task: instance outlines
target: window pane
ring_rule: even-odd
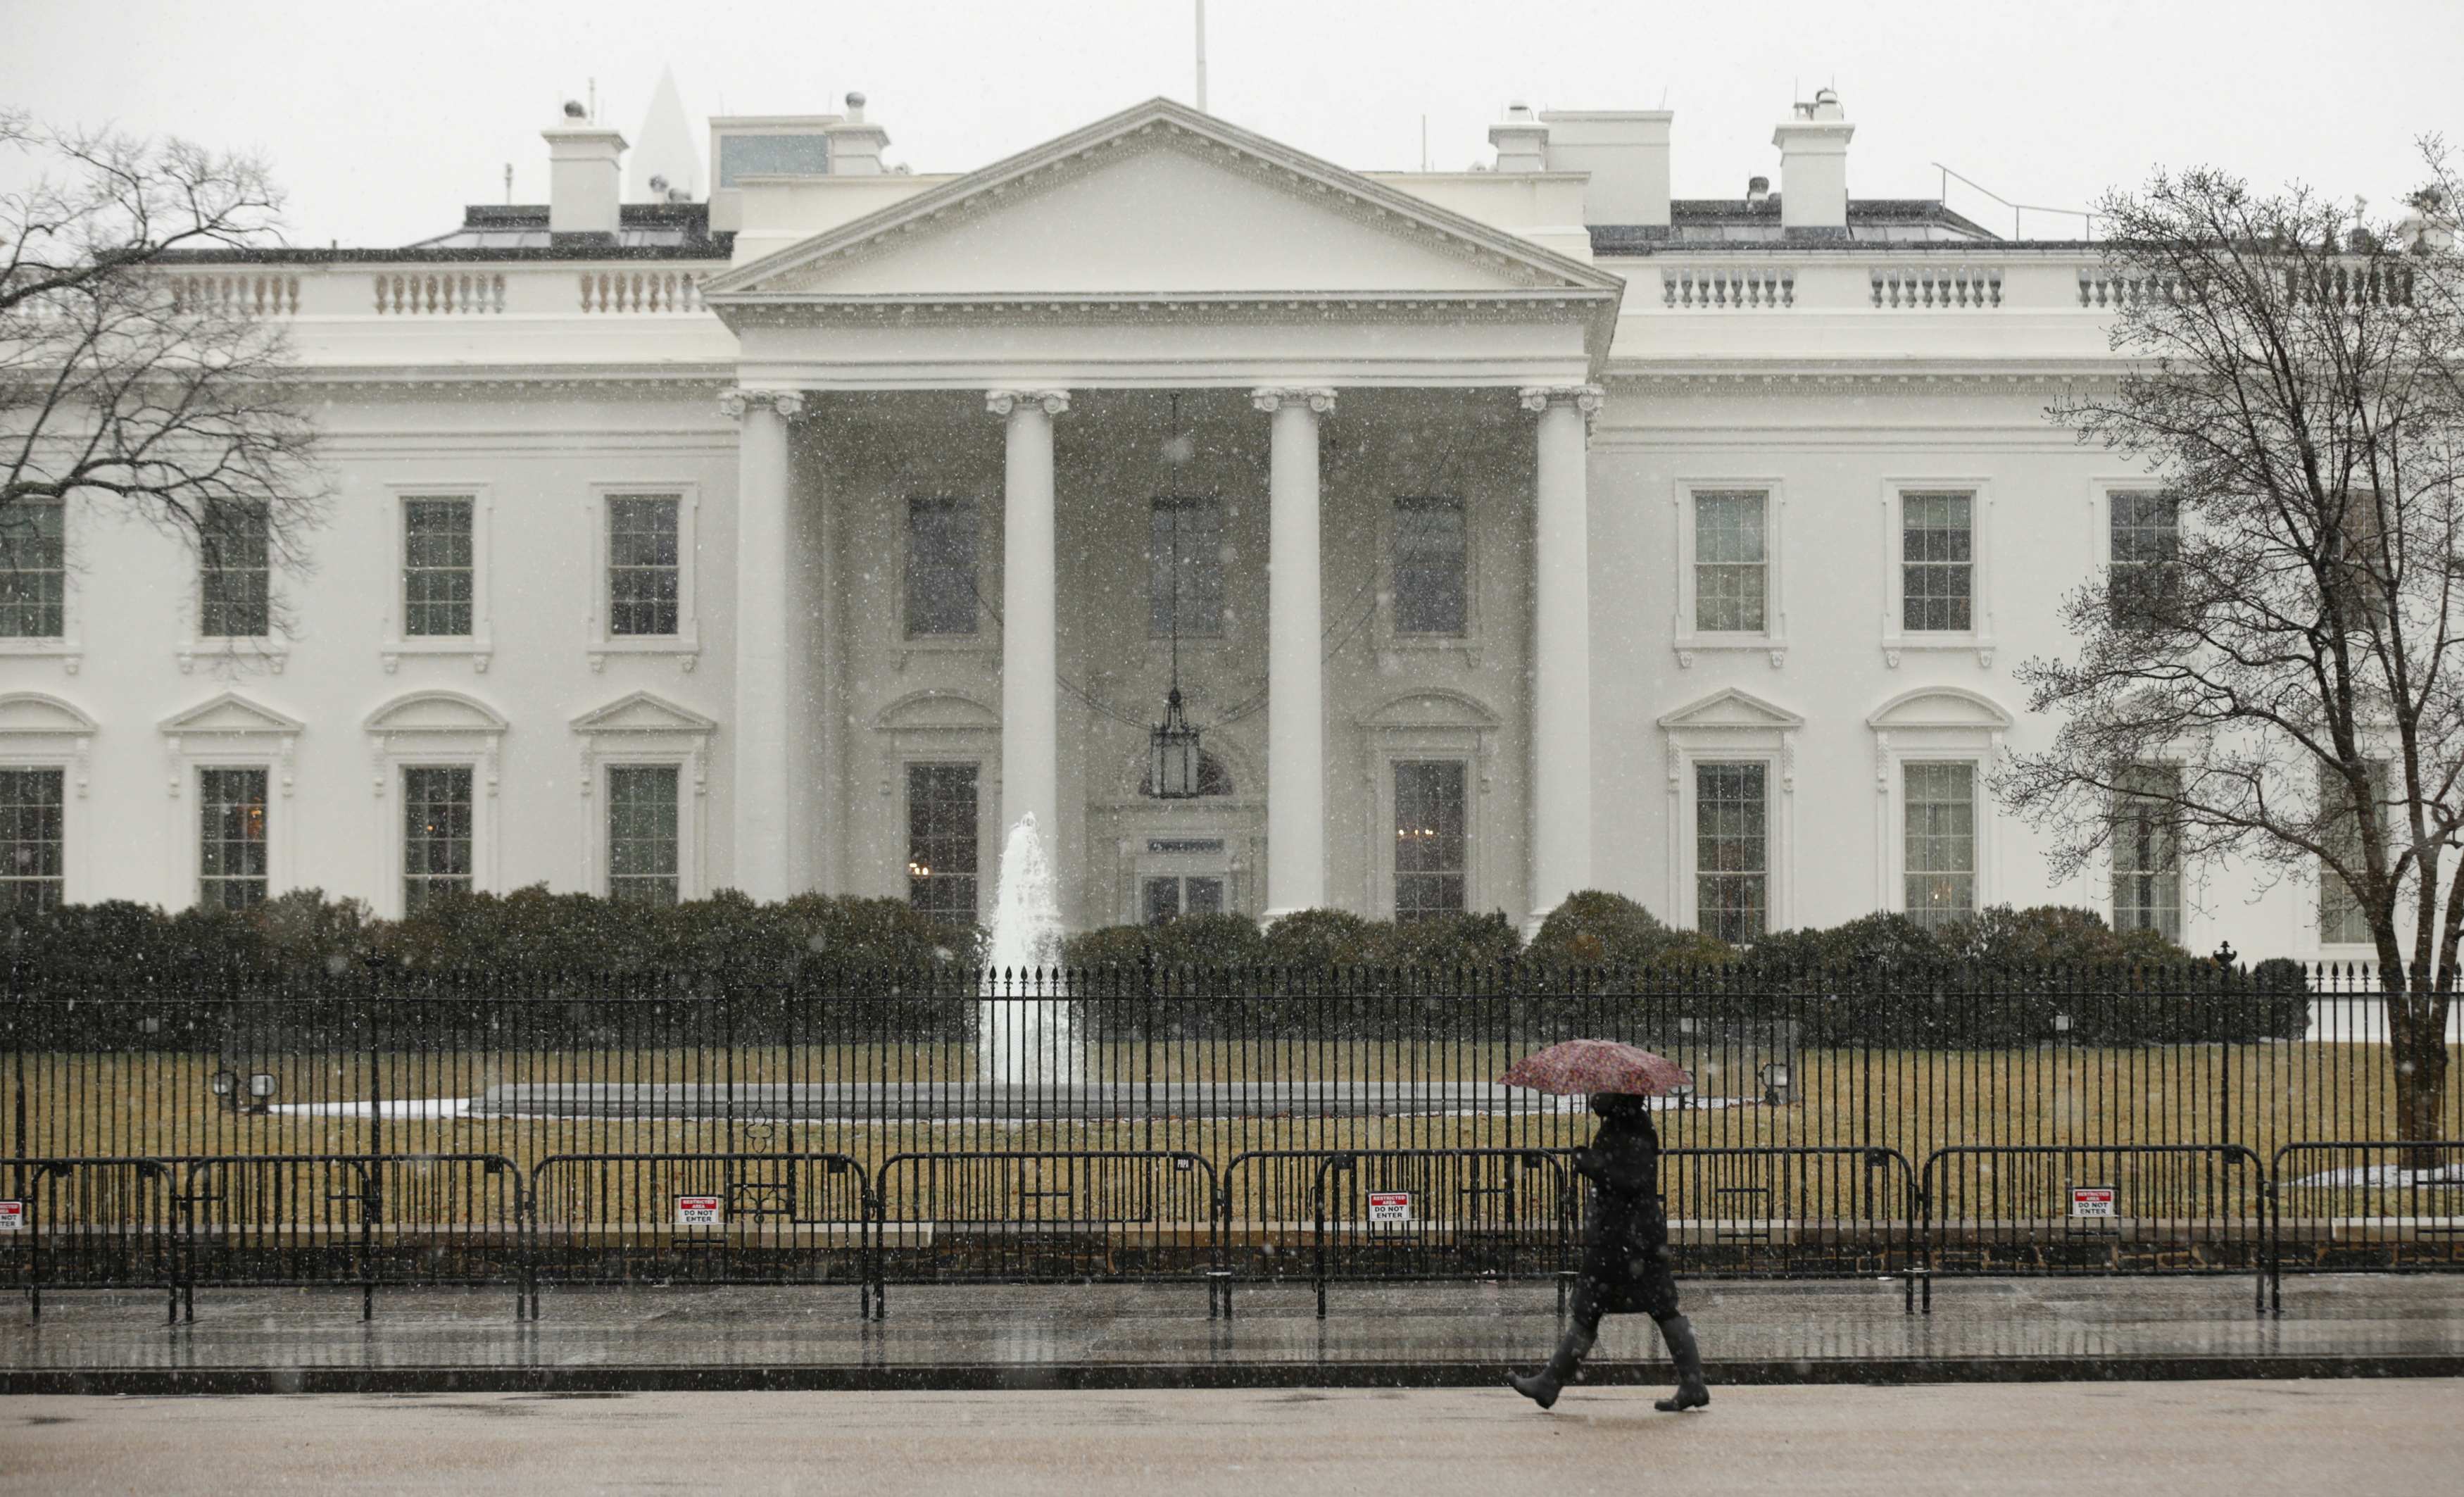
[[[1448,497],[1408,497],[1397,499],[1394,571],[1395,627],[1397,633],[1462,636],[1468,627],[1466,534],[1462,500]]]
[[[978,597],[978,509],[972,498],[912,499],[909,509],[905,583],[906,631],[910,638],[977,633]]]
[[[1922,762],[1903,765],[1905,912],[1919,923],[1936,930],[1969,918],[1975,908],[1975,832],[1974,766],[1968,762]]]
[[[680,576],[679,498],[673,495],[611,497],[608,511],[609,631],[616,636],[661,636],[677,634]]]
[[[57,498],[25,498],[0,507],[0,637],[56,638],[64,634],[65,559],[63,505]]]
[[[1176,575],[1181,636],[1200,638],[1219,636],[1222,632],[1225,577],[1222,505],[1212,497],[1165,497],[1153,500],[1150,518],[1150,630],[1155,638],[1172,634]]]
[[[1191,915],[1216,914],[1223,912],[1223,880],[1212,877],[1190,877],[1183,880],[1184,897],[1184,913]]]
[[[1706,632],[1764,632],[1767,628],[1767,497],[1760,492],[1707,492],[1695,495],[1695,538],[1696,629]]]
[[[200,527],[201,636],[217,638],[260,637],[270,632],[270,531],[263,502],[220,499],[208,505]]]
[[[473,629],[473,502],[466,498],[420,498],[405,502],[405,633],[409,636],[467,637]]]
[[[679,898],[678,771],[675,765],[623,765],[607,770],[609,896],[617,900],[670,905]]]
[[[907,768],[909,899],[912,909],[950,923],[971,926],[978,916],[979,844],[979,766],[972,764],[908,764]]]
[[[2117,931],[2153,930],[2177,942],[2182,931],[2182,870],[2172,800],[2180,791],[2180,771],[2173,766],[2148,765],[2133,769],[2122,793],[2117,796],[2112,852],[2114,874],[2114,924]]]
[[[1937,631],[1964,632],[1972,629],[1972,496],[1965,494],[1909,493],[1903,495],[1903,628],[1911,632]]]
[[[1463,912],[1466,903],[1466,837],[1465,765],[1460,761],[1399,762],[1395,765],[1396,916],[1399,922]]]
[[[1696,844],[1698,927],[1705,933],[1730,942],[1750,942],[1766,933],[1768,903],[1768,814],[1765,764],[1750,762],[1696,764]]]
[[[741,176],[771,174],[793,175],[822,175],[828,170],[828,137],[817,134],[761,135],[730,132],[719,136],[718,187],[734,187]]]
[[[406,912],[414,911],[439,893],[468,892],[472,886],[473,855],[472,820],[472,770],[468,765],[405,767],[404,774],[405,838],[403,858]]]
[[[30,913],[55,908],[61,903],[64,875],[62,770],[55,768],[0,768],[0,911]]]
[[[2321,943],[2367,945],[2373,941],[2365,910],[2344,878],[2322,860],[2320,876],[2320,919]],[[2321,803],[2326,824],[2324,841],[2338,848],[2344,863],[2358,870],[2363,864],[2362,827],[2349,804],[2349,789],[2342,775],[2331,766],[2321,765]],[[2373,761],[2367,772],[2377,803],[2369,811],[2385,826],[2386,763]]]
[[[2152,492],[2118,492],[2110,495],[2110,559],[2108,587],[2115,626],[2128,628],[2161,622],[2178,600],[2180,577],[2177,561],[2179,548],[2178,500],[2171,495]]]
[[[207,907],[237,910],[254,905],[266,899],[269,871],[267,830],[267,771],[260,767],[210,768],[200,770],[201,836],[200,847],[200,901]]]
[[[1149,877],[1142,881],[1141,922],[1149,926],[1161,925],[1178,917],[1181,912],[1180,895],[1180,880],[1177,877]]]

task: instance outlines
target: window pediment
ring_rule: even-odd
[[[1360,715],[1355,721],[1363,729],[1423,729],[1493,730],[1499,726],[1499,716],[1477,699],[1456,692],[1429,691],[1399,694]]]
[[[707,735],[716,730],[715,721],[643,690],[572,719],[575,731],[587,735],[642,734]]]
[[[198,736],[295,736],[303,731],[304,723],[238,694],[228,692],[163,721],[160,726],[165,735],[176,737]]]
[[[1869,727],[1880,732],[1924,729],[1959,729],[1999,733],[2012,727],[2014,719],[2004,708],[1980,693],[1948,685],[1916,689],[1893,697],[1866,718]]]
[[[420,734],[500,735],[508,728],[506,719],[480,700],[461,693],[444,690],[410,693],[391,701],[369,715],[364,723],[367,732],[379,735]]]
[[[98,730],[94,721],[77,707],[61,699],[40,693],[13,693],[0,695],[0,735],[12,738],[33,736],[76,737],[90,736]]]
[[[1803,727],[1804,718],[1745,691],[1727,688],[1660,717],[1659,725],[1664,729],[1681,730],[1757,729],[1771,730],[1792,730]]]
[[[924,691],[904,696],[885,707],[875,717],[875,728],[887,732],[997,730],[1001,724],[999,712],[962,693],[944,691]]]

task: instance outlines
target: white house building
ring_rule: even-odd
[[[2355,955],[2309,883],[2176,865],[2158,837],[2125,839],[2124,867],[2049,884],[2037,838],[1994,808],[1985,777],[2002,751],[2044,741],[2013,667],[2063,649],[2061,595],[2161,546],[2169,515],[2140,475],[2046,421],[2070,383],[2109,377],[2110,284],[2091,245],[2001,240],[1937,203],[1854,198],[1842,108],[1827,91],[1776,125],[1777,191],[1673,198],[1668,112],[1510,113],[1480,172],[1360,173],[1160,99],[963,175],[884,169],[885,131],[851,95],[844,115],[713,120],[703,196],[667,175],[654,202],[623,202],[624,137],[579,116],[549,127],[550,204],[469,209],[460,229],[410,249],[253,253],[181,263],[183,287],[284,321],[315,389],[336,496],[304,575],[254,564],[243,516],[213,572],[165,535],[73,501],[62,516],[57,607],[9,610],[0,649],[0,791],[21,898],[238,902],[311,885],[397,913],[436,888],[547,886],[655,899],[810,891],[903,897],[953,916],[985,907],[1001,829],[1030,811],[1048,831],[1076,926],[1205,910],[1546,913],[1572,890],[1603,886],[1729,937],[1900,909],[1940,920],[1990,904],[2061,901],[2251,955]],[[1177,671],[1202,794],[1158,796],[1150,745]]]

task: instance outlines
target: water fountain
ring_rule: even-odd
[[[1063,969],[1062,929],[1056,883],[1032,812],[1012,827],[1003,850],[979,993],[978,1079],[1001,1088],[1074,1086],[1080,1081],[1082,1052],[1076,1039]]]

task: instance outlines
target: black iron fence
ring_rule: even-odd
[[[1564,1156],[1591,1132],[1581,1102],[1501,1089],[1493,1079],[1524,1051],[1577,1035],[1626,1039],[1679,1058],[1696,1084],[1659,1112],[1673,1244],[1683,1273],[1744,1277],[1896,1276],[1908,1285],[1969,1272],[2246,1272],[2262,1264],[2449,1266],[2464,1261],[2458,1189],[2417,1168],[2402,1189],[2331,1200],[2334,1152],[2427,1147],[2339,1142],[2393,1137],[2404,1078],[2375,993],[2347,973],[2257,980],[2230,970],[1684,971],[1634,975],[1371,971],[1326,974],[1108,970],[995,981],[957,972],[851,975],[821,966],[621,976],[337,969],[105,980],[25,973],[1,1010],[0,1287],[287,1283],[356,1286],[512,1283],[533,1308],[541,1285],[617,1282],[842,1284],[876,1311],[886,1284],[1153,1278],[1200,1280],[1227,1311],[1231,1282],[1464,1277],[1553,1279],[1567,1271],[1580,1197]],[[2439,1114],[2464,1132],[2464,1063],[2440,1081]]]

